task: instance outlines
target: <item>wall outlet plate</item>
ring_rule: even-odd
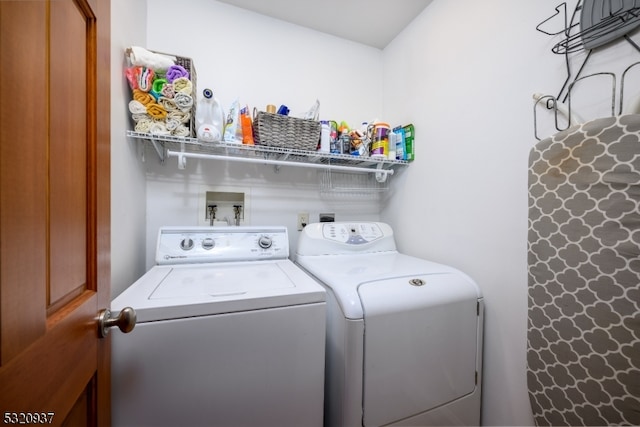
[[[304,212],[302,213],[298,213],[297,222],[297,229],[298,231],[302,231],[305,226],[309,224],[309,213]]]

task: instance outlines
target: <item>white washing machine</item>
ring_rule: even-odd
[[[453,268],[402,254],[397,251],[392,229],[384,223],[368,222],[311,224],[305,227],[298,242],[296,262],[327,288],[327,331],[325,401],[325,425],[333,427],[374,426],[480,425],[483,319],[483,301],[480,289],[468,276]]]
[[[130,306],[137,311],[137,324],[130,334],[113,333],[112,350],[112,417],[114,426],[322,426],[325,353],[326,291],[290,260],[287,229],[283,227],[166,228],[159,231],[155,266],[111,303],[114,311]]]

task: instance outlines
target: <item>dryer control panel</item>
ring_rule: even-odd
[[[309,224],[305,227],[301,234],[297,250],[297,255],[325,255],[351,253],[361,253],[391,251],[395,251],[396,247],[393,232],[389,225],[379,222],[333,222]]]
[[[160,265],[191,263],[204,263],[230,261],[252,261],[264,259],[286,259],[289,255],[289,247],[287,227],[248,227],[162,227],[159,231],[156,252],[156,263]]]
[[[375,223],[334,223],[324,223],[322,227],[323,238],[349,244],[365,244],[384,237],[384,234],[379,224]]]

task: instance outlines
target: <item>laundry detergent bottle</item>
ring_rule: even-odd
[[[223,109],[219,101],[214,97],[211,89],[207,88],[203,90],[203,97],[198,101],[196,112],[197,139],[204,142],[217,142],[221,141],[224,134],[224,126],[225,122]]]

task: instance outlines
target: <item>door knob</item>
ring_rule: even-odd
[[[98,316],[98,330],[100,338],[103,338],[107,336],[110,328],[116,326],[124,333],[129,333],[134,329],[136,322],[136,313],[134,309],[130,307],[126,307],[120,311],[120,312],[116,317],[112,317],[112,313],[109,309],[105,309],[100,312]]]

